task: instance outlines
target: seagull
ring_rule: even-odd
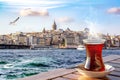
[[[9,25],[15,25],[15,24],[19,19],[21,17],[17,17],[14,21],[10,22]]]

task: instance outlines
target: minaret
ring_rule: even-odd
[[[44,27],[42,32],[45,33],[46,31]]]
[[[54,24],[52,26],[53,30],[56,30],[57,28],[56,22],[54,20]]]

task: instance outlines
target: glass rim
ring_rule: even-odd
[[[106,39],[84,39],[83,42],[85,44],[104,44],[105,40]]]

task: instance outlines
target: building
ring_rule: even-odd
[[[68,48],[77,48],[77,45],[75,43],[75,37],[73,35],[69,35],[65,37],[65,47]]]
[[[38,47],[45,47],[46,45],[46,39],[44,37],[40,37],[38,40]]]
[[[57,30],[57,26],[55,20],[52,26],[52,29],[55,30]]]
[[[118,38],[114,38],[113,41],[114,44],[112,45],[115,47],[119,47],[119,39]]]
[[[5,35],[0,35],[0,44],[5,44],[6,42],[6,40]]]
[[[35,36],[29,36],[29,44],[32,45],[37,45],[38,43],[38,38]]]
[[[43,28],[42,33],[45,33],[46,32],[45,28]]]
[[[18,38],[19,45],[28,45],[27,42],[28,44],[27,40],[28,42],[27,37],[26,35],[19,35]]]
[[[45,41],[46,39],[46,44],[45,42],[46,46],[51,46],[52,42],[52,37],[46,37]]]
[[[22,32],[16,32],[18,33],[11,34],[11,37],[13,41],[13,44],[18,45],[28,45],[28,40],[27,35],[26,35]]]
[[[74,34],[75,39],[75,43],[76,45],[80,45],[81,44],[80,41],[81,43],[80,39],[80,35],[77,33]]]

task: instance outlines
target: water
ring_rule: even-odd
[[[60,68],[64,68],[77,65],[78,64],[84,61],[85,61],[86,52],[85,51],[73,50],[64,50],[58,49],[56,50],[0,50],[0,80],[16,80],[16,79],[24,77],[29,76],[40,73],[41,72],[45,72],[53,69]],[[111,55],[112,54],[116,54],[120,55],[120,50],[103,50],[103,56]]]

